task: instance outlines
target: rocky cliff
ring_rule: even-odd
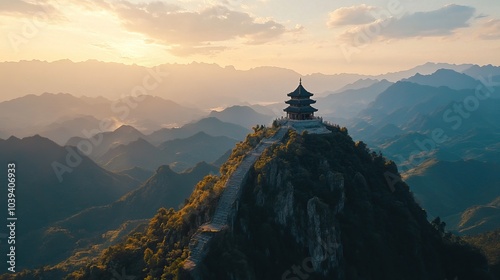
[[[254,166],[254,170],[246,183],[233,228],[218,236],[212,246],[204,264],[202,279],[437,279],[489,279],[488,269],[484,257],[459,239],[447,233],[438,225],[428,224],[425,213],[415,201],[407,185],[399,180],[393,187],[384,174],[397,174],[396,166],[378,154],[368,151],[363,143],[353,143],[344,129],[332,128],[333,133],[325,135],[298,135],[292,130],[285,141],[266,150]]]

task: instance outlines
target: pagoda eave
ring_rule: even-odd
[[[306,93],[298,93],[294,91],[295,92],[288,93],[287,96],[292,97],[310,97],[314,95],[314,94],[308,92]]]
[[[290,106],[284,109],[284,111],[288,113],[298,113],[296,114],[305,113],[311,113],[316,112],[319,110],[315,108],[310,106],[304,107],[294,107]]]
[[[316,103],[316,100],[308,99],[292,99],[285,101],[286,104],[293,105],[303,105],[305,106],[310,105]]]

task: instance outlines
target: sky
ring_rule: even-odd
[[[75,61],[95,60],[152,66],[167,63],[187,64],[194,61],[218,64],[222,66],[232,65],[243,70],[261,66],[274,66],[292,69],[302,74],[321,73],[329,74],[342,73],[379,74],[407,69],[428,62],[489,64],[500,65],[500,2],[496,0],[457,0],[453,1],[431,0],[376,0],[372,1],[322,0],[246,0],[197,1],[90,0],[10,0],[0,2],[0,29],[4,40],[0,40],[0,61],[40,60],[53,61],[64,59]]]

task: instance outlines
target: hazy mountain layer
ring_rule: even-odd
[[[87,208],[111,203],[126,193],[138,187],[139,182],[128,176],[115,174],[101,168],[91,160],[74,149],[61,147],[48,139],[38,136],[34,136],[21,139],[11,137],[7,140],[0,140],[0,157],[2,166],[7,166],[8,163],[16,163],[16,181],[17,187],[15,191],[18,203],[16,215],[19,221],[16,229],[17,237],[20,243],[17,247],[19,264],[30,265],[29,261],[31,249],[22,239],[28,237],[30,233],[46,226],[58,220],[66,218]],[[0,177],[2,181],[7,182],[7,172],[1,172]],[[1,194],[7,198],[7,188],[2,188]],[[2,216],[5,220],[6,211]]]
[[[378,81],[366,87],[351,89],[347,89],[343,91],[327,95],[329,96],[317,98],[317,102],[315,106],[324,118],[337,118],[348,119],[356,116],[361,111],[366,108],[369,104],[375,100],[377,96],[388,88],[392,84],[386,80]]]
[[[243,127],[250,128],[256,125],[266,125],[270,124],[275,117],[272,115],[265,115],[257,112],[251,108],[247,106],[231,106],[219,112],[213,110],[209,115],[209,117],[214,117],[223,121],[237,124]]]
[[[422,75],[418,73],[415,75],[407,79],[403,79],[402,81],[406,81],[418,84],[431,86],[436,87],[446,86],[447,87],[458,90],[465,89],[475,89],[479,85],[479,81],[465,74],[461,73],[448,69],[440,69],[433,74],[427,75]]]
[[[301,76],[307,84],[310,91],[318,94],[328,91],[334,91],[358,80],[369,78],[381,80],[386,79],[393,82],[410,77],[418,73],[425,75],[430,74],[441,68],[451,69],[459,72],[467,69],[474,65],[457,65],[442,63],[428,63],[408,70],[374,76],[351,74],[336,74],[330,75],[318,73],[306,75],[287,69],[275,67],[260,67],[248,70],[237,70],[230,66],[224,68],[215,64],[193,63],[186,65],[166,64],[151,68],[134,65],[128,65],[95,61],[79,62],[75,63],[68,60],[62,60],[54,62],[47,62],[35,61],[7,62],[0,63],[0,72],[5,73],[1,78],[4,94],[3,99],[11,99],[28,94],[48,92],[66,92],[79,96],[83,95],[95,97],[101,95],[105,96],[111,99],[116,99],[123,95],[131,95],[139,88],[141,94],[154,95],[185,104],[196,106],[203,104],[204,108],[227,106],[244,102],[256,103],[260,102],[279,101],[283,100],[283,95],[293,90],[295,84]],[[26,83],[26,77],[30,77],[30,82]],[[144,85],[144,79],[148,79],[148,84]]]
[[[111,149],[96,160],[108,170],[119,171],[129,169],[136,166],[144,169],[153,170],[161,165],[171,165],[175,170],[180,171],[193,166],[200,161],[213,162],[219,158],[238,141],[224,136],[211,136],[202,132],[198,133],[185,139],[180,139],[168,140],[156,147],[151,144],[142,138],[124,145],[120,145]]]
[[[98,159],[111,149],[116,147],[120,145],[125,145],[137,140],[140,138],[144,138],[147,137],[138,130],[131,126],[127,125],[123,125],[113,131],[98,133],[99,134],[91,135],[87,138],[79,137],[73,137],[69,139],[66,145],[76,147],[83,152],[87,154],[94,159]]]
[[[238,140],[243,140],[250,130],[249,129],[236,124],[231,120],[228,122],[224,122],[215,117],[208,117],[197,121],[186,124],[178,128],[165,128],[158,130],[147,136],[147,140],[152,144],[157,145],[168,140],[172,140],[178,138],[187,138],[199,132],[203,132],[212,136],[224,136]],[[255,124],[259,123],[256,119]]]
[[[121,124],[128,124],[138,128],[145,133],[150,133],[162,127],[180,125],[189,122],[202,116],[202,112],[197,109],[185,107],[169,100],[149,95],[131,96],[109,100],[101,96],[93,98],[87,97],[76,97],[77,93],[63,93],[56,94],[46,93],[38,95],[31,94],[11,100],[0,102],[0,126],[5,134],[20,137],[31,136],[37,133],[48,137],[62,145],[69,137],[83,137],[87,138],[95,134],[114,130]]]
[[[495,198],[500,196],[500,165],[498,164],[481,162],[472,160],[466,161],[457,161],[453,162],[433,160],[430,160],[405,173],[405,179],[411,186],[416,198],[426,210],[434,216],[440,216],[443,220],[447,222],[446,217],[458,214],[462,214],[467,208],[477,205],[485,205],[491,202]]]
[[[23,239],[23,243],[31,249],[24,266],[37,267],[43,265],[53,265],[65,259],[71,257],[66,265],[76,265],[87,258],[87,254],[96,255],[102,250],[119,241],[141,224],[147,224],[147,220],[154,216],[158,209],[162,207],[177,209],[189,197],[197,182],[207,175],[218,173],[218,168],[205,163],[200,163],[193,168],[183,173],[175,173],[167,166],[159,167],[152,177],[137,189],[128,193],[112,203],[102,206],[88,208],[68,218],[52,223],[40,230],[28,233],[27,237]]]

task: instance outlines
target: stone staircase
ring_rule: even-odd
[[[288,127],[281,127],[272,137],[264,139],[250,152],[248,153],[236,169],[231,175],[227,181],[223,192],[219,200],[214,214],[210,222],[200,226],[195,234],[191,238],[189,246],[190,255],[184,265],[184,269],[188,270],[194,279],[200,279],[196,270],[197,264],[201,263],[206,254],[208,245],[212,237],[218,232],[228,227],[229,218],[236,203],[239,199],[243,185],[247,177],[249,171],[264,150],[282,139],[288,130]]]

